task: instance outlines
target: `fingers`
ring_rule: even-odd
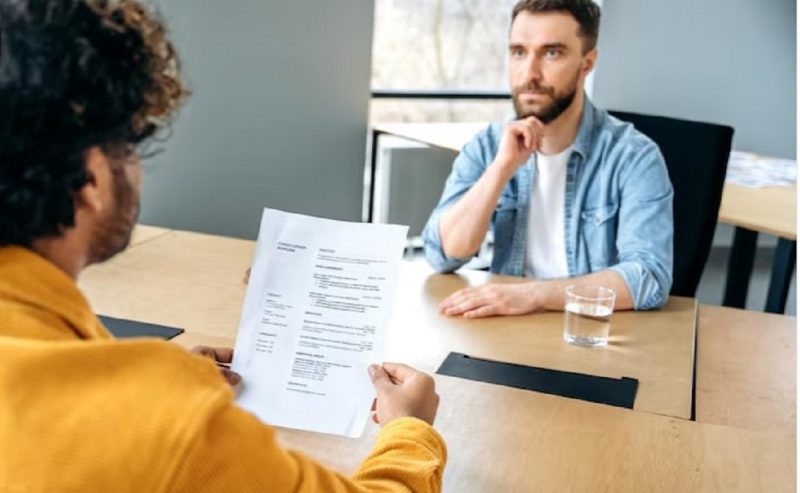
[[[375,424],[379,424],[379,422],[377,414],[377,399],[373,399],[373,401],[371,407],[371,416],[372,420]]]
[[[475,288],[465,288],[454,293],[442,302],[439,307],[440,313],[449,316],[462,316],[466,318],[479,318],[505,314],[509,313],[509,304],[513,301],[509,296],[509,289],[506,285],[489,283]]]
[[[514,136],[521,140],[525,150],[533,152],[541,146],[541,142],[544,132],[544,125],[534,117],[532,116],[508,125],[509,132]]]
[[[367,369],[376,388],[380,386],[385,387],[389,385],[401,385],[408,380],[413,377],[422,373],[407,365],[399,363],[386,362],[381,365],[372,365]],[[373,402],[373,411],[375,408],[375,402]]]
[[[377,397],[372,406],[372,420],[382,426],[396,419],[409,416],[418,418],[432,424],[438,408],[438,396],[435,391],[435,383],[432,377],[404,364],[387,362],[382,365],[371,365],[369,369],[370,375],[376,387]]]
[[[486,305],[491,305],[498,301],[497,295],[493,286],[490,284],[475,288],[470,288],[461,290],[453,294],[440,305],[440,312],[449,316],[458,316]]]
[[[464,300],[466,296],[470,296],[468,295],[476,289],[474,288],[464,288],[455,292],[449,296],[441,302],[438,308],[440,312],[444,313],[448,309],[456,305]]]
[[[420,374],[419,371],[405,364],[386,362],[382,364],[384,370],[396,384],[401,384],[416,375]]]
[[[535,137],[532,129],[530,126],[518,123],[509,125],[509,131],[512,136],[517,139],[517,143],[521,141],[522,147],[524,150],[532,152],[533,150],[533,145],[535,141]]]
[[[202,346],[198,346],[192,349],[192,352],[211,359],[218,363],[231,363],[233,355],[233,348],[214,347]]]
[[[248,284],[251,273],[251,268],[248,268],[245,272],[244,276],[243,277],[243,282],[244,284]]]
[[[231,363],[233,355],[233,348],[228,348],[201,346],[197,346],[191,349],[191,352],[214,361],[218,367],[221,375],[225,378],[229,385],[234,386],[238,385],[241,381],[241,376],[229,369],[229,364]]]
[[[475,293],[471,296],[463,299],[463,300],[447,309],[443,313],[448,316],[454,316],[463,315],[468,312],[472,311],[491,304],[492,302],[484,293]]]
[[[222,363],[231,363],[233,356],[233,348],[226,348],[218,347],[216,348],[212,348],[214,353],[215,361]]]
[[[462,315],[466,318],[472,318],[470,319],[488,317],[501,314],[498,305],[485,305],[478,308],[467,311]]]
[[[383,367],[379,365],[374,364],[369,366],[368,371],[371,379],[374,386],[378,392],[392,385],[393,384],[388,374]]]
[[[237,373],[225,368],[220,367],[220,372],[225,379],[229,385],[234,386],[238,385],[241,381],[241,376]]]
[[[543,133],[545,127],[543,123],[534,116],[530,116],[520,121],[530,126],[534,132]]]

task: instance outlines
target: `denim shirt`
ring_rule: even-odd
[[[667,301],[672,281],[673,253],[673,191],[662,155],[656,144],[629,124],[621,121],[596,108],[586,96],[579,128],[567,166],[564,224],[566,255],[570,277],[611,269],[622,276],[632,296],[635,310],[643,310],[660,307]],[[441,214],[460,199],[481,176],[494,159],[498,149],[504,123],[492,123],[466,144],[456,159],[439,203],[434,210],[423,232],[425,255],[432,267],[439,272],[451,272],[468,262],[472,257],[450,257],[443,252],[439,224]],[[502,191],[491,221],[494,237],[494,252],[491,267],[492,272],[523,277],[528,235],[527,231],[530,195],[535,171],[535,157],[532,156],[525,165],[521,166]]]

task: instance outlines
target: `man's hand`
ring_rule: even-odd
[[[526,163],[530,156],[540,148],[544,132],[544,125],[537,119],[531,116],[527,118],[509,123],[504,127],[495,161],[499,165],[506,169],[512,174],[516,171],[518,167]]]
[[[435,384],[433,378],[406,365],[393,363],[384,363],[383,366],[373,364],[369,368],[369,373],[376,391],[376,399],[373,405],[373,421],[382,426],[395,419],[406,417],[415,417],[425,421],[432,425],[438,408],[439,398],[435,391]]]
[[[230,364],[232,360],[233,353],[233,349],[229,348],[216,348],[204,346],[197,346],[191,349],[192,353],[212,359],[218,366],[222,375],[231,386],[236,386],[241,380],[241,376],[230,369]]]
[[[248,284],[251,273],[251,268],[248,268],[245,272],[243,278],[243,282],[244,284]]]
[[[529,313],[543,308],[536,302],[535,289],[535,283],[531,282],[526,283],[504,284],[492,283],[473,288],[464,288],[454,293],[440,303],[439,312],[449,316],[463,316],[467,318],[478,318],[501,315],[516,315]]]

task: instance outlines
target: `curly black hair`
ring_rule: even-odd
[[[179,62],[174,48],[166,36],[164,25],[153,10],[137,0],[0,0],[0,245],[28,246],[37,238],[61,235],[66,228],[74,226],[76,192],[89,181],[84,162],[87,150],[96,146],[108,154],[128,154],[166,123],[188,93],[179,75]]]

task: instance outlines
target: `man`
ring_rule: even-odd
[[[351,479],[330,471],[298,453],[282,449],[276,442],[275,431],[233,404],[233,393],[211,359],[189,353],[174,344],[149,339],[116,341],[101,324],[76,286],[77,275],[88,265],[108,259],[126,247],[138,213],[141,167],[137,147],[165,123],[187,93],[178,74],[178,61],[161,23],[150,10],[136,0],[0,0],[0,331],[0,491],[152,492],[329,491],[439,491],[446,453],[443,441],[431,426],[439,403],[431,377],[399,364],[373,365],[369,371],[377,393],[373,419],[382,426],[373,450]],[[202,353],[230,362],[231,351],[204,349]]]
[[[509,75],[517,120],[504,125],[492,124],[465,146],[455,162],[440,201],[423,232],[427,261],[439,272],[452,271],[464,264],[477,252],[490,225],[494,232],[493,272],[533,279],[519,284],[492,284],[460,290],[441,302],[440,309],[444,314],[480,317],[564,309],[564,287],[573,284],[595,284],[612,288],[616,293],[616,308],[645,310],[662,306],[668,298],[672,273],[672,188],[658,146],[632,127],[595,108],[584,93],[585,80],[596,64],[600,9],[590,0],[521,0],[513,9],[509,41]]]

